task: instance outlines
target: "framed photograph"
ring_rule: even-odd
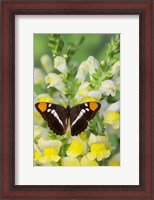
[[[152,58],[153,48],[152,44],[153,22],[153,1],[124,2],[118,1],[91,1],[87,2],[83,1],[68,2],[56,1],[10,1],[1,1],[2,20],[1,29],[1,89],[2,93],[1,106],[2,115],[1,134],[2,157],[1,174],[2,189],[1,198],[6,199],[24,198],[59,199],[95,199],[99,198],[108,199],[154,199],[153,195],[152,142],[152,115],[153,111],[152,104]]]

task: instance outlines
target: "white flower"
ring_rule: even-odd
[[[113,75],[117,74],[120,70],[120,61],[118,61],[111,67],[112,69],[112,75]]]
[[[39,112],[34,108],[34,123],[38,125],[42,125],[44,122],[44,120]]]
[[[38,68],[34,68],[34,84],[39,84],[44,85],[45,83],[45,79],[44,81],[45,75],[42,70]]]
[[[49,55],[45,54],[46,55],[41,56],[40,61],[42,65],[46,72],[47,73],[48,73],[52,70],[53,66],[52,61]]]
[[[92,90],[88,92],[87,95],[88,97],[92,97],[96,99],[96,100],[100,100],[101,96],[101,95],[100,91]]]
[[[49,139],[49,134],[48,136],[49,129],[47,129],[37,125],[34,125],[34,140],[41,138],[48,139]]]
[[[87,60],[82,62],[79,67],[76,77],[77,78],[82,82],[84,82],[85,79],[87,74],[89,73],[90,74],[90,78],[92,78],[92,74],[93,74],[95,70],[99,68],[99,63],[93,56],[89,56]]]
[[[112,103],[106,110],[108,112],[119,112],[120,110],[120,102],[118,100],[116,103]]]
[[[80,99],[86,96],[88,92],[91,88],[90,87],[90,83],[89,82],[85,82],[83,83],[82,83],[78,89],[77,93],[75,97],[76,99]]]
[[[114,82],[110,80],[106,80],[102,82],[101,83],[100,90],[103,94],[107,96],[112,95],[110,96],[115,96],[116,92],[116,86]]]
[[[120,91],[120,77],[119,76],[115,78],[114,80],[115,86],[116,84],[116,89]]]
[[[104,100],[100,102],[101,104],[101,109],[99,111],[99,115],[101,119],[103,118],[104,114],[105,113],[107,108],[109,105],[105,100]]]
[[[89,56],[87,60],[87,64],[89,73],[91,76],[97,68],[98,69],[100,65],[99,66],[99,62],[92,56]]]
[[[88,71],[86,67],[86,61],[85,61],[81,63],[78,70],[76,77],[80,82],[84,82],[85,79],[88,73]]]
[[[57,56],[54,60],[54,68],[55,68],[59,71],[64,74],[67,74],[68,70],[67,72],[67,67],[65,58],[61,57],[62,56]]]
[[[92,90],[91,89],[90,84],[89,82],[85,82],[83,83],[82,83],[78,90],[76,95],[75,98],[81,102],[82,104],[82,102],[86,102],[100,100],[101,96],[101,95],[100,91]]]
[[[46,83],[49,84],[47,88],[52,87],[54,87],[60,91],[65,94],[66,92],[65,84],[63,83],[61,77],[58,75],[54,73],[49,73],[51,74],[48,74],[45,78]]]

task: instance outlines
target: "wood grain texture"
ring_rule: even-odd
[[[13,198],[26,198],[31,199],[35,198],[40,199],[49,198],[55,199],[59,198],[84,199],[108,198],[113,199],[117,198],[120,199],[153,199],[152,184],[152,84],[152,72],[153,74],[152,64],[152,1],[128,1],[123,2],[122,0],[116,1],[69,1],[62,2],[60,1],[22,1],[17,0],[13,1],[9,0],[1,2],[2,10],[2,65],[1,69],[2,73],[1,87],[2,95],[2,102],[1,106],[2,116],[2,133],[1,137],[2,147],[2,198],[12,199]],[[139,171],[140,177],[140,184],[136,186],[131,185],[111,186],[72,186],[29,186],[16,186],[15,183],[15,15],[19,14],[28,15],[44,15],[54,14],[85,15],[89,14],[100,15],[139,15],[140,19],[140,54],[139,58],[140,64],[140,84],[140,109],[140,147],[139,151],[140,163],[140,167]]]

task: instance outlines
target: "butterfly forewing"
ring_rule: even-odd
[[[95,115],[100,108],[101,106],[101,104],[96,102],[88,102],[86,103],[80,104],[71,108],[70,110],[70,114],[71,130],[71,134],[73,135],[77,135],[86,129],[89,121],[94,118]]]
[[[81,104],[78,105],[71,108],[69,106],[66,108],[62,107],[62,106],[50,103],[42,102],[38,103],[36,103],[35,106],[38,111],[47,122],[50,129],[54,131],[57,134],[61,135],[65,133],[68,125],[68,119],[70,116],[71,134],[73,135],[77,135],[86,129],[89,121],[92,119],[100,108],[100,103],[94,102],[89,102]]]
[[[68,124],[68,116],[67,109],[59,105],[53,104],[52,103],[40,102],[41,103],[36,103],[35,106],[37,110],[47,122],[50,129],[54,131],[56,134],[60,135],[64,134],[67,128]]]

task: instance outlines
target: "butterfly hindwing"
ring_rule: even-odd
[[[94,102],[88,102],[86,103],[80,104],[71,108],[70,110],[70,114],[71,130],[71,134],[73,135],[77,135],[86,129],[88,125],[88,122],[92,119],[93,119],[98,110],[100,109],[101,105],[100,103]]]
[[[50,129],[54,131],[56,134],[60,135],[64,134],[67,128],[68,124],[68,118],[67,109],[59,105],[53,104],[52,103],[40,102],[41,103],[36,103],[35,106],[37,110],[47,122]]]

